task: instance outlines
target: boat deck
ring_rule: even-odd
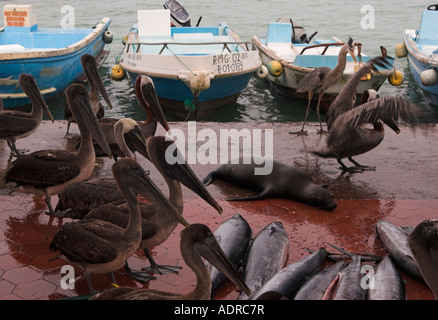
[[[438,129],[436,125],[420,125],[414,130],[402,125],[400,135],[388,130],[385,139],[377,149],[356,158],[361,164],[377,166],[376,172],[365,172],[361,174],[342,174],[335,159],[322,159],[310,153],[310,149],[325,142],[317,133],[319,124],[307,124],[309,135],[304,137],[291,136],[287,132],[300,130],[301,123],[268,123],[258,124],[236,123],[207,123],[197,122],[196,130],[211,129],[218,133],[220,129],[274,129],[274,144],[273,151],[276,159],[309,172],[317,183],[328,184],[328,190],[334,194],[338,207],[331,213],[289,200],[272,199],[249,202],[227,202],[227,198],[251,194],[224,182],[213,183],[208,189],[224,209],[223,216],[219,215],[192,192],[183,187],[185,198],[184,216],[191,223],[204,223],[214,231],[224,221],[236,214],[240,214],[247,220],[255,235],[270,222],[281,221],[289,234],[291,243],[287,264],[297,261],[307,255],[306,248],[314,250],[323,247],[332,252],[329,242],[352,252],[366,252],[385,256],[385,249],[376,234],[375,225],[381,218],[402,226],[414,226],[427,218],[438,218],[437,173],[436,160],[438,156]],[[42,197],[11,192],[11,186],[0,185],[0,299],[48,300],[88,295],[85,279],[78,280],[74,289],[62,289],[61,285],[63,260],[48,261],[57,254],[49,252],[49,243],[59,227],[70,219],[53,218],[45,214],[47,208]],[[181,293],[192,290],[195,280],[192,271],[184,264],[179,251],[179,233],[182,227],[178,226],[166,243],[151,250],[158,263],[179,265],[183,267],[178,275],[156,275],[158,279],[146,284],[136,282],[126,276],[123,268],[115,274],[118,285],[151,288]],[[45,148],[58,148],[70,150],[72,141],[63,138],[66,130],[66,121],[57,121],[53,124],[45,120],[33,136],[17,142],[17,148],[33,151]],[[406,282],[407,298],[411,300],[423,300],[434,299],[431,291],[422,283],[402,272]],[[0,141],[0,182],[11,160],[9,150],[5,142]],[[97,159],[95,175],[110,176],[113,161],[107,158]],[[219,164],[191,164],[193,170],[201,180]],[[226,284],[214,299],[235,299],[238,294],[234,285]],[[102,290],[110,286],[109,275],[96,275],[91,278],[95,289]],[[161,189],[165,187],[157,172],[145,159],[141,158],[140,162]],[[131,268],[138,269],[148,264],[143,252],[139,251],[129,261]],[[170,128],[177,128],[187,133],[187,125],[179,123],[170,123]],[[77,127],[73,125],[70,132],[77,133]],[[57,197],[53,196],[51,204],[56,205]],[[157,135],[163,134],[164,130],[160,126]],[[82,273],[76,270],[76,277]]]

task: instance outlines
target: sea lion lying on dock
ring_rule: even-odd
[[[256,175],[254,169],[261,166],[254,163],[261,163],[261,161],[252,161],[251,164],[244,164],[242,156],[236,164],[224,164],[214,171],[210,172],[203,180],[204,185],[208,185],[217,180],[224,180],[237,186],[260,192],[259,194],[242,198],[230,199],[228,201],[246,201],[259,200],[269,198],[281,198],[294,200],[329,211],[334,210],[337,206],[331,193],[321,186],[317,185],[307,173],[299,169],[274,160],[273,161],[271,174],[263,175]]]

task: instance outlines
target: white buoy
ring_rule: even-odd
[[[420,77],[421,83],[425,86],[433,86],[438,84],[438,71],[434,69],[429,69],[425,70],[420,73]]]
[[[113,35],[111,31],[107,30],[103,35],[103,41],[107,44],[111,44],[113,40]]]
[[[395,47],[395,53],[398,58],[403,58],[407,56],[408,54],[407,48],[406,47],[404,43],[400,43],[402,44],[397,44]]]
[[[266,78],[269,72],[267,67],[264,65],[262,65],[261,68],[258,69],[255,73],[256,77],[260,79],[262,79]]]

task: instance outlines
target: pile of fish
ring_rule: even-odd
[[[221,225],[214,234],[226,254],[230,254],[230,259],[240,271],[245,282],[252,291],[252,296],[248,297],[243,293],[239,294],[238,299],[262,300],[406,300],[405,283],[398,268],[419,281],[425,280],[421,271],[425,264],[419,265],[411,248],[413,228],[397,226],[385,220],[380,220],[376,226],[376,231],[385,246],[388,255],[382,258],[369,254],[354,254],[332,245],[341,254],[329,253],[324,247],[317,250],[300,260],[285,266],[289,247],[289,238],[280,222],[273,222],[260,231],[254,239],[250,240],[252,233],[250,227],[243,217],[236,215]],[[220,276],[217,270],[209,268],[213,285],[212,298],[226,279]],[[426,281],[427,284],[433,289],[433,281]],[[434,227],[436,232],[437,221]]]

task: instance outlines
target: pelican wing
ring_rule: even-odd
[[[297,92],[307,92],[311,91],[315,92],[317,90],[316,89],[320,88],[323,83],[325,78],[331,71],[332,70],[328,67],[321,67],[313,70],[307,74],[306,75],[300,82],[297,88]]]
[[[410,121],[415,118],[418,111],[414,105],[405,99],[398,97],[385,96],[380,98],[369,101],[361,105],[342,114],[334,121],[330,136],[328,138],[327,142],[330,146],[337,141],[348,135],[349,132],[358,126],[365,124],[372,124],[378,120],[382,121],[396,131],[398,129],[394,121],[396,121],[400,118],[406,121]]]
[[[15,182],[20,185],[33,185],[37,188],[42,188],[60,184],[75,178],[80,172],[80,168],[73,161],[74,154],[65,151],[57,150],[45,150],[26,155],[20,157],[12,163],[6,175],[5,182]]]
[[[65,223],[57,232],[53,238],[50,246],[50,250],[55,251],[59,251],[72,262],[93,263],[93,264],[104,263],[114,260],[117,255],[117,251],[114,247],[114,242],[107,239],[112,239],[123,230],[119,227],[107,222],[100,220],[83,220],[81,221]]]
[[[6,111],[0,112],[0,138],[4,138],[12,136],[17,136],[24,133],[29,132],[37,126],[37,122],[31,118],[29,114],[9,113]]]
[[[384,68],[389,64],[388,59],[393,59],[389,57],[380,56],[375,58],[371,59],[366,63],[356,72],[353,75],[342,89],[338,95],[333,102],[332,102],[326,115],[326,119],[327,125],[329,130],[331,130],[334,123],[339,116],[344,113],[354,108],[354,101],[356,97],[356,92],[361,78],[372,71],[378,71],[377,66]]]

